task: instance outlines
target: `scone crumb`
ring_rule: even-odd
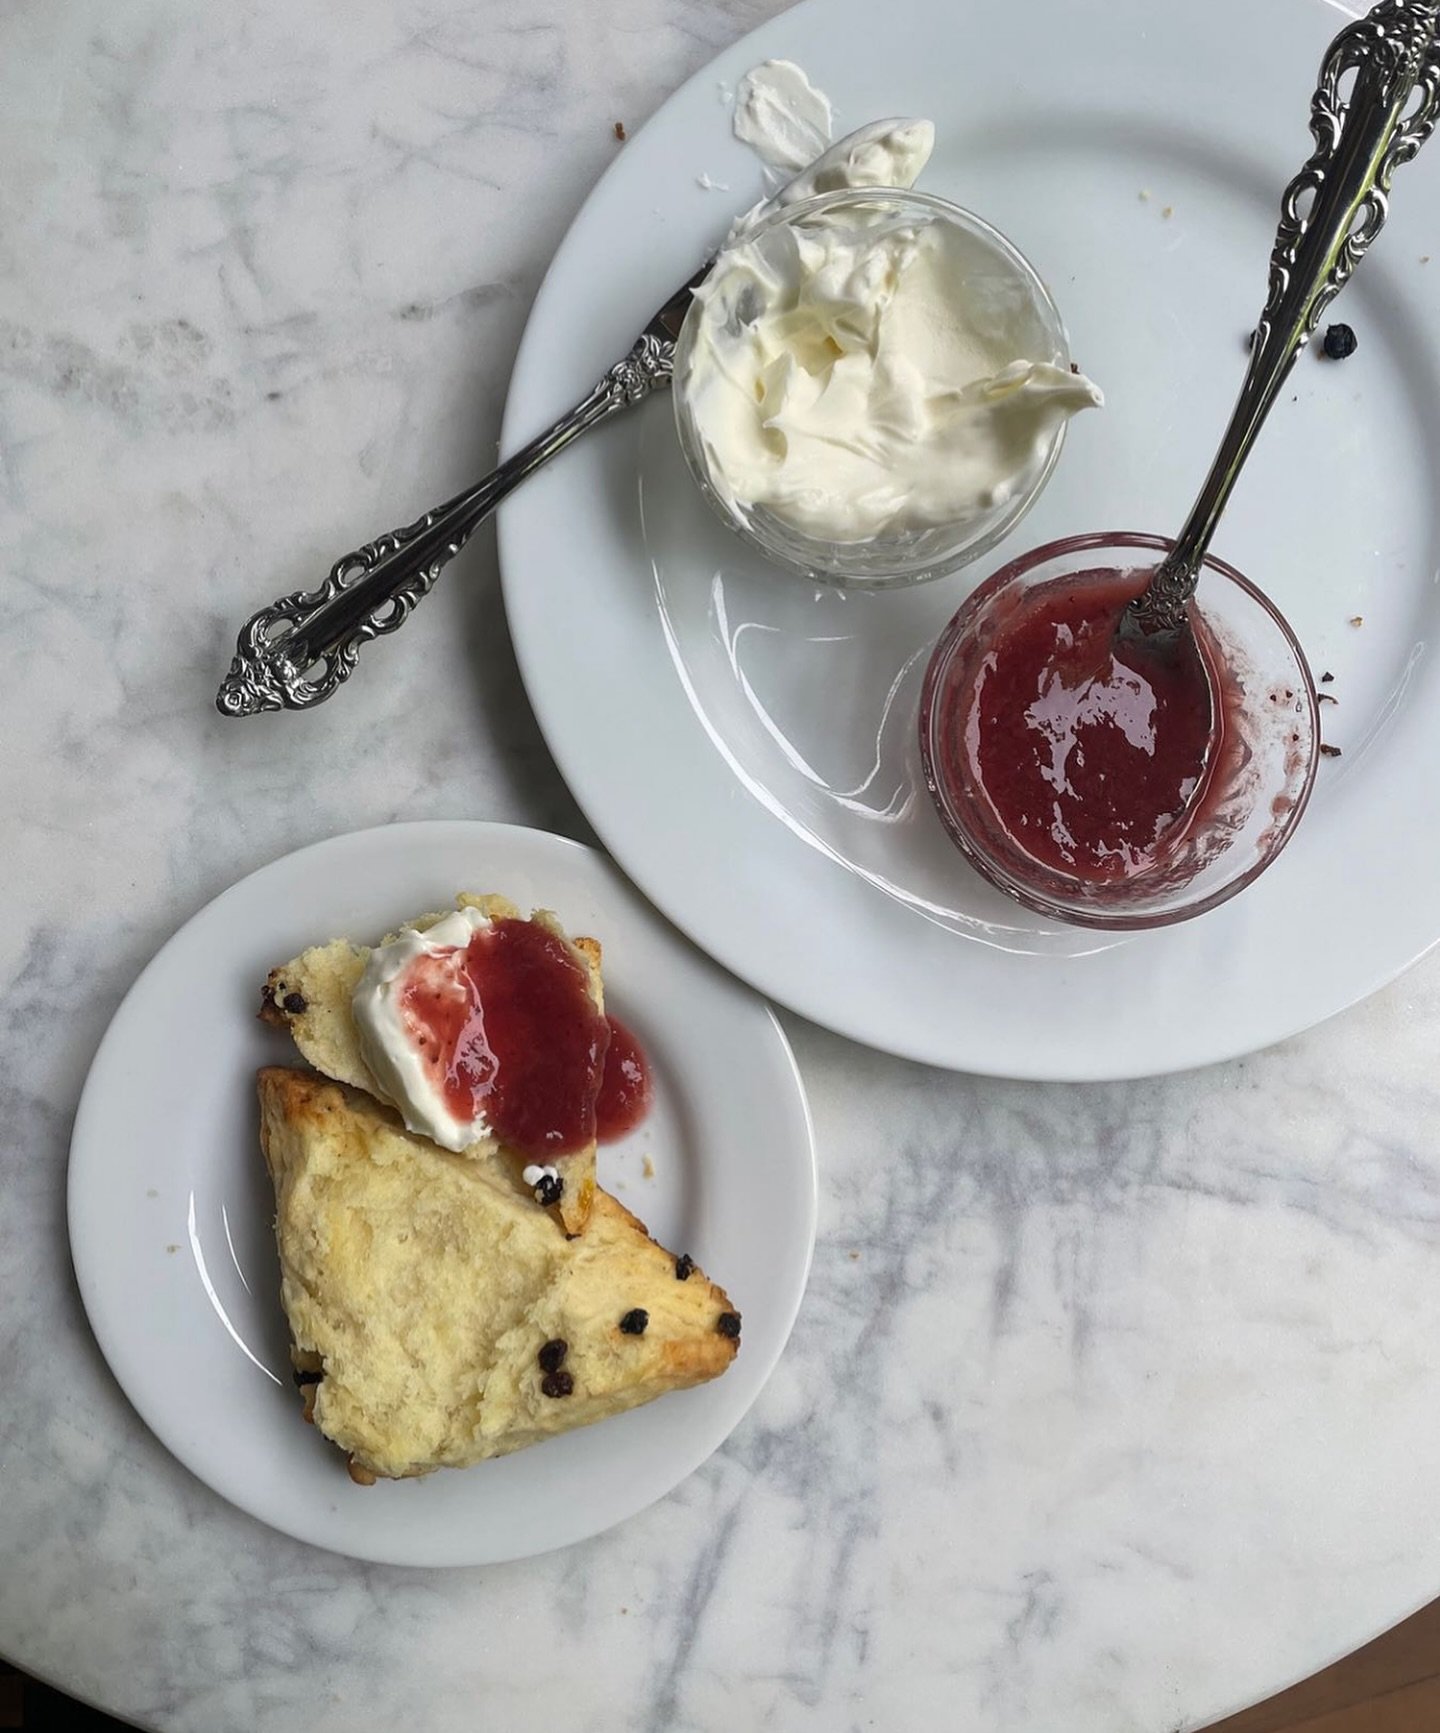
[[[648,1154],[643,1158],[642,1167],[642,1173],[644,1178],[651,1181],[655,1176],[655,1167],[652,1158]]]

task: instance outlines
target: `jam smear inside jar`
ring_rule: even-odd
[[[462,1121],[485,1117],[496,1137],[516,1151],[543,1160],[585,1148],[594,1138],[611,1027],[590,998],[587,972],[569,945],[538,922],[502,918],[477,931],[467,946],[427,954],[414,962],[400,995],[403,1014],[449,1110]]]
[[[996,617],[984,640],[958,658],[947,683],[935,770],[952,797],[977,810],[1012,865],[1098,885],[1165,871],[1183,853],[1203,858],[1203,837],[1232,785],[1237,706],[1234,681],[1204,617],[1191,610],[1193,636],[1189,642],[1116,636],[1123,610],[1144,587],[1149,572],[1098,568],[1046,582],[1018,595],[1012,609]]]

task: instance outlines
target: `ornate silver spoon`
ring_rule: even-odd
[[[1440,120],[1440,43],[1436,36],[1440,0],[1382,0],[1367,15],[1342,29],[1327,51],[1310,109],[1315,152],[1286,189],[1270,266],[1268,297],[1252,340],[1252,359],[1216,457],[1174,545],[1121,618],[1120,634],[1132,643],[1147,639],[1156,651],[1197,656],[1187,612],[1206,552],[1230,495],[1271,407],[1299,354],[1386,220],[1391,180],[1397,168],[1414,157]],[[1342,86],[1354,75],[1348,99]]]
[[[472,487],[408,525],[389,532],[338,560],[319,589],[290,593],[254,614],[241,629],[231,667],[216,696],[216,706],[224,716],[241,717],[268,711],[311,708],[329,698],[353,672],[362,645],[399,628],[478,527],[519,483],[580,435],[669,382],[675,341],[694,289],[706,273],[707,264],[654,314],[626,356],[610,368],[589,394],[568,413]]]
[[[319,589],[288,594],[253,615],[241,629],[230,670],[217,695],[216,706],[227,717],[312,707],[330,697],[354,670],[362,645],[399,628],[481,523],[518,484],[584,432],[670,383],[675,342],[695,291],[714,261],[710,259],[657,310],[627,353],[572,410],[474,486],[405,527],[390,532],[340,559]],[[777,207],[833,187],[835,174],[849,175],[849,158],[867,145],[889,139],[905,155],[910,175],[918,173],[929,153],[931,130],[926,122],[895,118],[869,123],[832,144],[807,168],[737,221],[747,225]]]

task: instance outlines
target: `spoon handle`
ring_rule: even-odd
[[[1311,105],[1310,127],[1316,150],[1285,191],[1270,267],[1268,296],[1252,341],[1252,356],[1235,409],[1209,473],[1173,547],[1132,609],[1145,631],[1178,629],[1220,515],[1267,415],[1297,357],[1386,220],[1394,170],[1415,156],[1440,120],[1440,43],[1436,34],[1440,0],[1382,0],[1368,14],[1344,28],[1327,50]],[[1342,87],[1354,76],[1348,99]]]
[[[399,628],[481,523],[514,487],[577,437],[605,419],[669,383],[673,346],[668,326],[663,332],[647,326],[625,358],[611,367],[587,397],[553,425],[474,486],[405,527],[387,533],[337,561],[319,589],[288,594],[251,616],[239,632],[234,659],[215,701],[222,715],[237,717],[284,709],[307,709],[325,700],[352,674],[362,645]],[[671,306],[668,302],[652,322],[655,326]],[[688,304],[691,283],[679,292]]]

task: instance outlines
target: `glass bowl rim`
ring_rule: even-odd
[[[1139,531],[1097,531],[1057,538],[1014,558],[975,588],[951,617],[935,640],[922,685],[917,719],[923,778],[943,827],[964,857],[988,882],[1030,910],[1070,925],[1109,931],[1138,931],[1158,929],[1192,919],[1225,903],[1249,885],[1283,852],[1304,814],[1313,791],[1320,755],[1321,731],[1317,690],[1305,653],[1288,621],[1264,591],[1230,563],[1207,551],[1201,568],[1230,582],[1260,608],[1276,628],[1293,661],[1311,721],[1309,751],[1298,792],[1272,846],[1241,873],[1198,900],[1155,912],[1075,906],[1017,883],[974,840],[958,818],[936,773],[933,740],[939,684],[969,619],[1005,587],[1047,561],[1098,549],[1142,549],[1164,554],[1174,546],[1173,538]]]
[[[799,556],[776,544],[728,509],[711,483],[685,423],[689,404],[677,369],[672,372],[672,398],[676,429],[685,462],[707,505],[729,529],[785,574],[832,588],[881,592],[904,589],[947,577],[984,556],[1015,532],[1045,491],[1062,455],[1069,429],[1069,417],[1062,419],[1030,483],[957,558],[953,554],[892,575],[859,574],[827,565],[819,558],[807,565]],[[1059,346],[1061,365],[1073,366],[1068,328],[1049,285],[1019,247],[986,218],[941,196],[915,188],[870,185],[838,188],[776,207],[732,237],[736,240],[751,240],[800,219],[842,206],[877,202],[919,208],[975,236],[996,250],[1024,285],[1032,304]],[[673,345],[676,359],[693,336],[698,320],[699,298],[693,296]],[[830,543],[797,530],[795,535],[821,553],[826,549],[864,548],[872,543]],[[710,264],[722,257],[731,240],[728,236]]]
[[[1033,280],[1032,286],[1058,328],[1064,331],[1064,323],[1050,289],[1028,257],[994,223],[970,209],[940,195],[917,188],[868,185],[837,188],[785,204],[778,204],[734,235],[735,241],[750,240],[775,228],[847,204],[879,201],[920,207],[992,242],[1022,276]],[[726,250],[723,244],[716,256]]]

